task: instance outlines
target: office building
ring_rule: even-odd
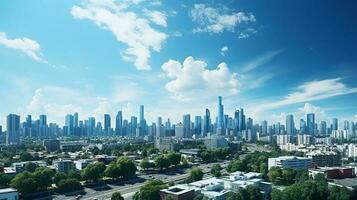
[[[19,144],[20,140],[20,115],[10,114],[7,117],[7,123],[6,140],[6,145],[15,145]]]
[[[0,189],[0,200],[17,200],[19,199],[18,195],[18,191],[16,189],[10,188],[2,188],[4,189]]]
[[[338,129],[338,119],[337,118],[333,118],[332,127],[332,131],[337,131]]]
[[[115,131],[117,136],[123,136],[123,131],[122,133],[123,125],[123,120],[122,111],[118,111],[117,115],[116,116],[116,126]]]
[[[111,119],[110,114],[104,114],[104,131],[105,135],[109,136],[111,133]]]
[[[218,107],[217,111],[218,109],[217,124],[217,129],[221,129],[221,131],[224,127],[223,126],[224,110],[224,107],[222,103],[222,98],[220,95],[218,98]]]
[[[312,136],[316,135],[315,134],[315,115],[314,113],[311,113],[307,114],[307,133]]]
[[[291,156],[282,156],[274,158],[269,158],[268,161],[268,169],[270,169],[273,167],[285,168],[300,169],[307,169],[312,167],[312,158],[301,157]]]
[[[183,116],[183,120],[184,136],[186,138],[191,138],[192,134],[191,136],[191,121],[190,114],[187,114]]]
[[[291,115],[287,115],[286,118],[286,133],[289,135],[294,135],[295,133],[295,129],[294,116],[290,114]]]

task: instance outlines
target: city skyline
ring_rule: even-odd
[[[356,45],[357,24],[351,18],[356,17],[351,5],[329,1],[324,3],[304,1],[287,4],[277,1],[257,6],[257,2],[199,2],[182,4],[178,2],[144,1],[101,1],[31,2],[7,1],[0,3],[0,53],[0,89],[1,93],[0,124],[5,126],[7,113],[16,113],[24,117],[29,113],[36,119],[42,114],[46,114],[49,121],[63,125],[67,114],[77,112],[82,120],[92,116],[104,123],[104,113],[110,114],[113,125],[117,111],[122,110],[124,117],[139,116],[139,105],[145,105],[145,114],[148,121],[156,121],[158,116],[171,119],[174,124],[180,122],[184,114],[190,113],[192,122],[196,115],[204,116],[205,109],[209,107],[211,116],[217,116],[217,96],[223,96],[225,113],[234,116],[235,109],[244,108],[245,114],[259,122],[266,120],[270,123],[285,123],[287,115],[294,114],[295,127],[307,113],[316,113],[316,121],[337,119],[357,121],[357,106],[355,102],[357,96]],[[313,11],[316,5],[320,8],[319,13]],[[128,24],[119,23],[126,19]],[[260,7],[269,7],[269,11]]]

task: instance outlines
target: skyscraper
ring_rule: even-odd
[[[220,95],[218,98],[218,116],[217,125],[217,129],[221,129],[225,128],[223,126],[224,110],[224,107],[222,103],[222,98]]]
[[[164,133],[161,132],[162,130],[161,126],[162,127],[163,126],[162,123],[162,118],[160,117],[159,116],[157,120],[156,133],[156,137],[164,137]]]
[[[79,119],[78,114],[76,111],[74,114],[74,127],[77,128],[78,128],[79,124]]]
[[[300,133],[303,134],[307,133],[306,126],[306,121],[304,119],[300,119]]]
[[[186,138],[190,138],[191,136],[191,123],[190,114],[187,114],[183,116],[183,120],[184,136]]]
[[[316,135],[315,134],[315,115],[314,113],[311,113],[307,114],[307,133],[312,136]]]
[[[20,139],[20,116],[13,114],[9,114],[7,117],[7,124],[6,141],[6,145],[19,144]]]
[[[320,122],[319,133],[320,135],[325,136],[327,135],[327,125],[326,121],[322,121]]]
[[[262,133],[263,135],[267,135],[268,131],[268,123],[265,119],[263,122],[262,120]]]
[[[66,114],[65,121],[66,130],[65,133],[66,131],[66,136],[73,136],[74,134],[74,119],[73,115],[69,114],[67,116]]]
[[[286,118],[286,130],[288,135],[294,135],[295,133],[295,127],[294,120],[294,116],[290,114],[291,115],[287,115]]]
[[[245,130],[245,117],[243,108],[240,108],[239,117],[238,123],[239,125],[239,131]]]
[[[104,114],[104,132],[107,136],[110,135],[111,127],[111,119],[110,114]]]
[[[146,122],[144,116],[144,105],[140,105],[140,117],[139,121],[140,135],[142,136],[146,135]]]
[[[136,135],[136,130],[138,126],[137,125],[137,117],[133,116],[131,117],[130,126],[130,131],[131,137],[135,137]]]
[[[117,136],[123,136],[123,130],[122,132],[123,126],[123,120],[122,111],[118,111],[117,115],[116,116],[116,126],[115,131]]]
[[[333,118],[332,129],[333,130],[338,130],[338,119],[337,118]]]
[[[210,113],[209,109],[206,109],[204,118],[203,123],[203,135],[206,136],[207,136],[210,131],[211,127],[211,120]]]
[[[194,127],[196,136],[197,135],[201,135],[202,125],[202,117],[200,116],[195,116],[195,120]]]

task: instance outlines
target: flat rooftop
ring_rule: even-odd
[[[5,189],[0,189],[0,194],[9,193],[13,192],[17,192],[17,190],[13,188],[3,188]]]
[[[347,187],[352,187],[357,186],[357,178],[345,178],[343,179],[338,179],[334,180],[334,182],[333,183]]]

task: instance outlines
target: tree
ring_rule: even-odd
[[[135,200],[160,200],[160,190],[166,188],[168,186],[161,181],[159,180],[153,180],[148,182],[145,185],[140,188],[139,192],[136,193],[133,198]]]
[[[34,163],[32,162],[28,162],[30,163],[26,163],[24,167],[25,170],[29,172],[34,172],[38,166]]]
[[[294,169],[288,168],[287,169],[283,169],[282,172],[282,178],[285,184],[290,184],[294,183],[294,180],[296,176],[296,171]]]
[[[249,199],[252,200],[262,200],[263,198],[261,193],[260,192],[259,188],[255,186],[247,186],[247,188],[246,189],[249,195]]]
[[[103,177],[105,169],[106,169],[105,165],[101,162],[96,162],[98,163],[89,164],[82,172],[82,177],[87,181],[95,182],[99,180],[99,179]]]
[[[121,194],[120,192],[114,192],[111,197],[111,200],[124,200],[124,199]]]
[[[169,153],[166,155],[168,160],[170,164],[176,166],[180,163],[181,159],[181,154],[177,153],[170,152],[172,153]]]
[[[194,169],[191,169],[189,177],[187,177],[186,182],[189,183],[197,181],[202,180],[204,174],[203,173],[201,169],[197,168],[192,168]]]
[[[69,178],[65,179],[63,179],[58,182],[58,184],[56,184],[58,192],[63,193],[67,192],[71,192],[82,189],[83,188],[79,181],[75,179]]]
[[[140,167],[144,170],[146,171],[147,170],[151,167],[151,164],[147,158],[144,158],[140,163]]]
[[[34,158],[31,154],[27,152],[24,152],[20,154],[20,160],[23,162],[27,161],[31,161],[35,159]]]
[[[111,178],[116,179],[120,178],[122,174],[122,172],[120,168],[117,164],[116,162],[113,162],[109,164],[106,169],[104,173],[105,175],[106,176]]]
[[[242,161],[238,159],[232,161],[228,164],[227,169],[227,171],[230,172],[240,171],[244,171],[244,169]]]
[[[60,181],[68,178],[68,175],[65,173],[61,172],[58,172],[54,175],[53,180],[53,181],[57,186]]]
[[[31,174],[31,176],[35,179],[36,183],[37,186],[39,191],[43,191],[47,189],[52,183],[52,178],[54,177],[55,173],[54,171],[46,167],[40,167],[42,168],[37,168],[34,173]]]
[[[16,175],[11,181],[11,182],[10,186],[17,189],[20,193],[25,194],[36,192],[37,190],[36,182],[34,178],[32,178],[30,173],[25,171]]]
[[[350,193],[346,187],[333,186],[330,188],[328,200],[349,200],[350,198]]]
[[[4,188],[8,187],[10,183],[12,178],[8,175],[3,173],[0,173],[0,188]]]
[[[132,160],[127,157],[121,157],[117,160],[116,164],[117,164],[119,168],[121,173],[121,177],[126,180],[130,178],[135,176],[137,169],[135,164]]]
[[[222,167],[218,164],[214,164],[211,169],[211,174],[216,177],[219,177],[223,174],[221,174]]]
[[[156,167],[160,169],[161,172],[164,168],[165,168],[169,167],[170,163],[167,158],[163,155],[158,155],[160,156],[155,157],[154,162]]]
[[[282,170],[280,168],[276,167],[272,167],[269,171],[267,175],[268,175],[269,180],[274,183],[278,183],[279,182],[279,178],[283,177],[282,176]]]

